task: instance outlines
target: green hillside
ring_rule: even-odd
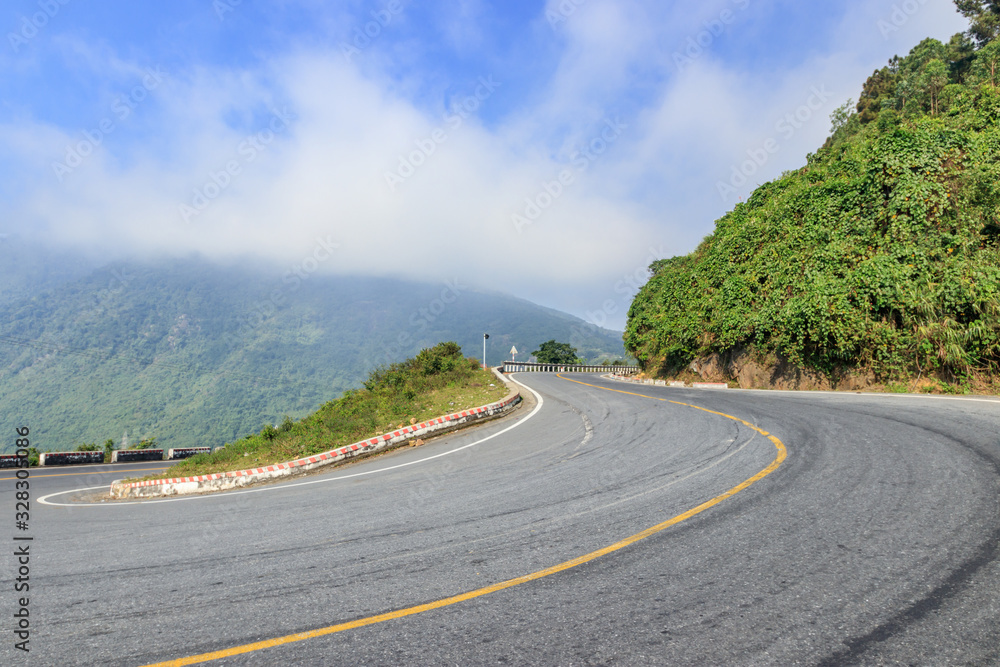
[[[91,257],[68,251],[44,247],[16,234],[0,233],[0,307],[21,298],[27,298],[40,292],[83,277],[90,273],[104,263]]]
[[[268,425],[259,432],[230,443],[223,449],[189,458],[158,475],[150,475],[146,479],[192,476],[270,465],[294,460],[327,451],[414,423],[499,401],[507,395],[508,390],[491,371],[482,369],[477,359],[463,357],[460,347],[452,342],[445,342],[423,350],[413,358],[376,369],[363,382],[363,387],[346,392],[339,398],[326,402],[316,411],[299,421],[286,420],[276,427]]]
[[[882,385],[930,377],[947,389],[995,387],[1000,374],[1000,43],[996,39],[1000,8],[966,2],[979,32],[955,36],[947,45],[928,38],[904,58],[895,58],[866,82],[856,108],[844,107],[834,114],[834,134],[802,167],[758,188],[749,199],[716,222],[715,230],[690,255],[654,262],[653,276],[632,303],[625,338],[626,346],[652,374],[678,374],[694,362],[714,358],[723,366],[737,354],[774,368],[789,366],[810,371],[835,386],[846,378],[866,377]]]
[[[28,297],[0,303],[0,429],[7,433],[28,422],[42,450],[68,449],[82,443],[118,442],[126,431],[131,442],[153,436],[165,447],[219,445],[281,421],[284,415],[299,418],[360,383],[375,367],[403,360],[446,339],[456,341],[472,356],[482,355],[482,333],[490,333],[488,359],[492,365],[505,358],[512,345],[529,352],[548,339],[571,341],[591,361],[624,355],[620,334],[591,326],[576,318],[510,296],[477,292],[464,285],[424,284],[384,279],[283,275],[188,260],[145,264],[113,264]]]

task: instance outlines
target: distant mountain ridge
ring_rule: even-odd
[[[50,282],[27,297],[24,285],[0,301],[0,426],[7,434],[27,422],[43,451],[127,437],[132,441],[155,436],[164,447],[217,445],[260,429],[263,423],[278,423],[285,414],[300,417],[359,383],[374,367],[411,357],[421,349],[449,339],[458,342],[467,356],[482,357],[482,333],[489,333],[488,362],[496,364],[516,345],[522,359],[549,338],[571,342],[588,360],[615,359],[625,355],[620,333],[598,328],[572,316],[507,295],[477,291],[457,280],[435,285],[380,278],[338,277],[306,274],[294,277],[243,268],[224,268],[202,260],[191,259],[141,263],[118,263]]]

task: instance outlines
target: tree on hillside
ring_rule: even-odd
[[[857,114],[848,120],[861,126],[874,122],[885,109],[895,110],[904,118],[913,118],[929,112],[935,116],[944,110],[941,97],[949,84],[995,85],[1000,77],[1000,40],[994,40],[976,49],[976,43],[967,35],[959,32],[946,44],[931,38],[922,40],[904,57],[894,56],[887,66],[873,72],[864,85],[856,107]],[[847,124],[839,133],[850,136],[856,133]],[[834,118],[835,129],[838,121]]]
[[[539,363],[566,364],[575,364],[580,362],[577,356],[577,350],[566,343],[557,342],[554,339],[541,344],[540,348],[532,353],[536,358]]]
[[[882,108],[882,100],[892,95],[895,79],[889,68],[885,67],[880,70],[876,70],[865,83],[856,108],[860,122],[866,124],[876,119]]]
[[[946,65],[940,59],[933,59],[925,64],[921,78],[921,87],[929,104],[931,114],[935,116],[938,112],[938,98],[941,92],[948,83],[948,71]]]
[[[858,112],[856,114],[853,99],[848,99],[845,103],[833,111],[830,116],[831,126],[831,133],[823,147],[824,149],[829,147],[858,132],[861,127],[861,123]]]
[[[149,449],[156,448],[158,445],[157,438],[154,436],[142,440],[132,448],[136,449]]]
[[[964,33],[956,33],[950,40],[946,46],[947,57],[945,61],[949,64],[950,73],[949,77],[953,83],[965,83],[967,77],[976,57],[976,44]]]
[[[831,124],[831,134],[835,134],[842,129],[846,127],[852,116],[852,107],[854,103],[852,99],[848,99],[846,103],[835,109],[830,116]]]
[[[932,38],[925,38],[915,46],[911,50],[904,58],[890,60],[890,68],[895,63],[895,68],[901,75],[920,74],[929,62],[936,59],[944,61],[950,61],[949,49],[939,40]]]
[[[895,56],[889,61],[888,66],[874,72],[865,83],[857,105],[858,119],[862,125],[876,120],[883,109],[890,108],[909,116],[921,113],[925,106],[930,108],[925,68],[935,60],[954,66],[953,57],[966,57],[958,46],[947,46],[934,38],[927,38],[917,44],[906,57]],[[946,70],[945,86],[948,79]]]
[[[975,83],[982,84],[988,84],[993,87],[997,87],[1000,82],[1000,40],[994,40],[979,50],[972,68],[972,78]]]
[[[954,0],[960,13],[971,21],[970,28],[968,34],[976,41],[978,45],[983,46],[1000,36],[1000,0]]]

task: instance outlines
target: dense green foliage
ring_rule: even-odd
[[[573,364],[582,363],[582,360],[578,358],[577,350],[568,343],[564,343],[558,342],[553,339],[541,344],[538,350],[531,353],[539,363],[566,364]]]
[[[86,263],[65,261],[74,270],[44,274],[44,253],[7,240],[0,249],[8,263],[0,267],[0,277],[18,288],[0,295],[0,432],[13,434],[15,427],[29,424],[42,451],[67,451],[83,443],[120,442],[126,432],[131,443],[156,436],[161,447],[216,446],[256,431],[263,422],[275,424],[286,414],[299,419],[347,389],[358,387],[372,368],[405,359],[442,340],[455,340],[467,350],[481,351],[483,330],[491,331],[488,361],[497,365],[513,344],[527,350],[552,337],[573,340],[582,354],[593,360],[624,355],[620,334],[587,325],[577,318],[505,295],[479,292],[462,284],[434,285],[384,279],[285,274],[218,266],[195,260],[152,263],[116,263],[78,275]],[[21,276],[20,257],[28,258],[31,270]]]
[[[701,356],[738,349],[783,356],[793,363],[831,374],[862,369],[882,381],[921,375],[943,378],[997,378],[1000,365],[1000,91],[996,68],[998,41],[977,45],[960,34],[947,45],[929,39],[868,79],[855,112],[834,117],[834,134],[804,167],[758,188],[749,199],[717,221],[715,231],[690,255],[659,261],[650,266],[654,275],[633,301],[625,337],[627,347],[649,371],[674,372]]]
[[[224,449],[186,459],[162,475],[172,477],[208,473],[288,461],[336,448],[415,421],[422,421],[448,413],[485,404],[503,397],[507,390],[491,371],[481,369],[477,359],[463,357],[460,346],[452,341],[423,350],[413,358],[374,369],[364,382],[364,388],[348,391],[341,398],[325,403],[315,412],[297,422],[286,417],[278,427],[267,424],[257,433],[228,444]]]
[[[969,35],[980,44],[985,44],[1000,36],[1000,0],[955,0],[956,6],[965,17],[970,19],[971,23]]]

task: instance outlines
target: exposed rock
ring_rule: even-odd
[[[828,376],[822,372],[794,365],[785,358],[775,355],[769,355],[763,358],[742,348],[735,348],[724,353],[716,353],[693,361],[688,369],[699,377],[702,382],[737,382],[740,388],[751,389],[826,390],[854,390],[869,389],[878,386],[873,374],[856,369]]]

